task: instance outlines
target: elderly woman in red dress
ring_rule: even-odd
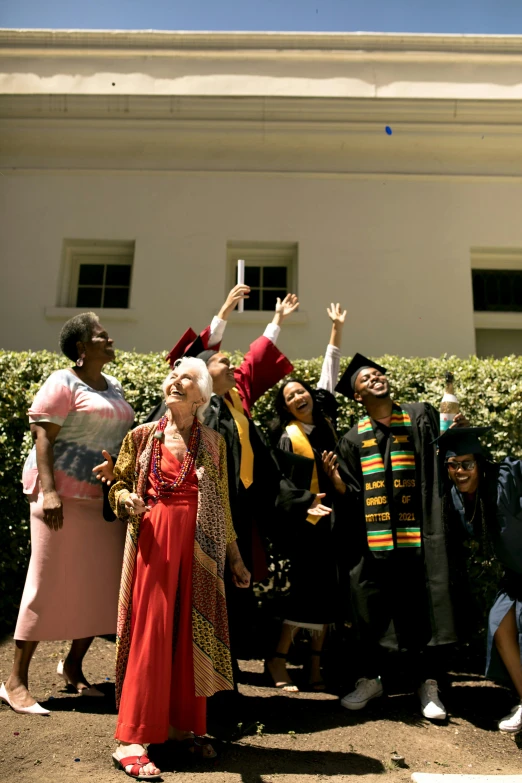
[[[227,615],[223,579],[227,556],[236,586],[247,587],[251,578],[239,555],[229,507],[225,443],[221,435],[200,423],[212,393],[212,380],[203,361],[191,357],[178,360],[162,386],[168,411],[159,421],[140,425],[126,436],[116,465],[110,500],[114,511],[121,519],[129,519],[120,594],[117,645],[116,693],[119,711],[115,736],[119,744],[113,756],[115,765],[137,779],[155,778],[161,773],[147,757],[142,743],[162,743],[169,739],[184,743],[190,751],[211,759],[216,753],[201,735],[206,733],[206,698],[221,690],[233,689]]]

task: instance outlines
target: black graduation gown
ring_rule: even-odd
[[[333,515],[322,517],[314,525],[307,521],[308,511],[313,496],[299,495],[286,487],[281,489],[277,505],[281,512],[278,523],[285,528],[284,537],[285,552],[290,562],[290,583],[289,594],[284,606],[285,619],[296,623],[329,624],[335,621],[338,615],[338,604],[337,569],[333,531],[334,525]],[[313,470],[313,460],[293,454],[291,439],[284,431],[279,442],[279,459],[288,477],[296,487],[309,489]],[[334,433],[326,424],[322,427],[314,427],[308,438],[314,452],[320,491],[326,493],[326,497],[320,502],[331,507],[333,500],[334,490],[322,467],[321,455],[324,450],[333,451],[336,445]]]
[[[438,484],[436,445],[432,443],[439,435],[439,414],[429,403],[402,404],[411,419],[417,483],[421,505],[421,528],[422,548],[416,551],[395,549],[385,558],[374,558],[367,545],[363,500],[363,480],[358,448],[356,443],[357,425],[340,439],[337,450],[341,475],[348,488],[344,496],[337,496],[337,525],[342,528],[343,549],[346,556],[345,566],[349,573],[354,619],[362,642],[372,644],[377,642],[387,648],[417,650],[428,644],[434,646],[454,643],[456,639],[454,618],[449,586],[448,563]],[[380,449],[384,457],[391,429],[372,421]],[[392,498],[391,469],[387,466],[388,497]]]

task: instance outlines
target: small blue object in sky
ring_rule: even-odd
[[[387,135],[391,136],[393,132],[391,127],[388,125],[386,126],[385,127],[385,131]]]

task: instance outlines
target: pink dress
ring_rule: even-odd
[[[102,490],[91,469],[103,460],[101,449],[117,456],[123,438],[133,421],[133,410],[124,399],[122,387],[113,376],[103,375],[108,385],[106,391],[97,391],[85,384],[71,370],[61,370],[51,374],[36,395],[29,413],[31,423],[50,422],[61,426],[53,448],[55,484],[63,504],[64,524],[60,531],[51,531],[43,521],[43,498],[39,482],[35,449],[28,455],[23,473],[24,492],[29,496],[31,527],[31,557],[15,632],[15,639],[36,641],[51,640],[66,640],[115,633],[118,596],[124,545],[125,527],[119,520],[109,523],[102,516]]]

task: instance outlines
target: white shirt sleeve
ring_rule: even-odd
[[[326,349],[320,379],[317,385],[317,389],[323,389],[333,393],[338,379],[340,364],[340,349],[335,346],[329,344]]]
[[[271,341],[275,346],[281,330],[279,325],[273,324],[272,322],[267,325],[263,334],[263,335]]]
[[[222,341],[227,322],[217,316],[214,316],[211,322],[210,327],[210,336],[208,341],[208,345],[210,349],[210,347],[219,343]]]

